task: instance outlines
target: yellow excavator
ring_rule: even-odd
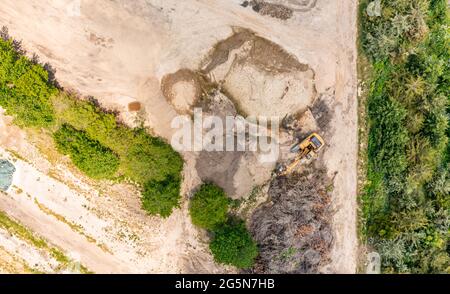
[[[281,165],[277,170],[277,175],[282,176],[290,174],[297,166],[301,161],[301,160],[305,158],[309,159],[314,156],[317,156],[318,152],[322,149],[325,143],[322,137],[316,133],[313,133],[301,142],[295,145],[291,148],[291,152],[298,154],[293,161],[288,165]]]

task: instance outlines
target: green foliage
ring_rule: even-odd
[[[57,93],[57,89],[50,84],[47,71],[39,65],[32,62],[15,51],[12,40],[4,40],[0,38],[0,106],[6,109],[7,114],[14,116],[18,124],[30,127],[46,127],[52,124],[54,120],[53,108],[49,98]]]
[[[169,216],[172,212],[173,208],[179,207],[181,178],[175,175],[168,175],[165,179],[161,180],[150,180],[144,185],[144,189],[142,197],[143,208],[148,212],[153,215],[159,215],[164,218]]]
[[[365,11],[369,1],[363,1],[362,4],[363,17],[361,23],[364,33],[361,41],[364,48],[369,56],[376,60],[383,60],[390,57],[395,57],[408,51],[425,37],[428,30],[427,21],[429,2],[428,0],[417,0],[413,1],[405,0],[381,0],[381,16],[374,16],[370,17]]]
[[[220,263],[231,265],[240,268],[248,268],[252,266],[258,254],[258,248],[255,242],[250,235],[243,221],[231,220],[230,221],[219,226],[214,232],[214,237],[210,245],[210,249],[216,261]]]
[[[211,184],[203,184],[191,200],[190,207],[190,213],[193,224],[204,229],[214,229],[218,225],[226,222],[227,218],[228,207],[229,201],[224,191],[218,186]]]
[[[92,139],[83,131],[79,131],[68,125],[63,125],[58,131],[54,133],[54,137],[58,150],[62,153],[70,156],[74,164],[87,175],[95,179],[101,179],[113,177],[119,166],[119,158],[111,150],[101,145],[99,142]]]
[[[144,209],[154,215],[158,214],[164,217],[169,216],[173,208],[178,207],[180,196],[181,177],[180,173],[183,167],[183,161],[180,155],[172,149],[170,145],[158,138],[152,137],[143,129],[131,129],[117,123],[115,116],[102,110],[89,101],[76,100],[67,95],[60,95],[53,99],[57,116],[62,123],[69,124],[76,128],[84,131],[91,138],[96,140],[119,156],[120,162],[118,174],[139,184],[144,187],[142,198]]]
[[[253,266],[255,259],[258,254],[258,247],[245,226],[245,222],[236,218],[229,218],[228,213],[229,204],[234,202],[228,199],[224,191],[219,187],[210,183],[204,183],[195,194],[191,201],[189,210],[193,224],[204,229],[208,229],[213,236],[212,240],[209,246],[216,262],[234,266],[238,268],[248,268]]]
[[[413,1],[382,1],[382,17],[369,17],[363,13],[361,20],[363,29],[361,41],[366,52],[373,59],[373,78],[368,96],[368,124],[369,128],[367,185],[363,196],[363,216],[366,221],[364,232],[369,241],[381,254],[384,272],[419,273],[437,273],[450,272],[450,260],[447,248],[449,241],[450,216],[449,163],[449,104],[450,50],[449,43],[447,5],[445,0],[427,0]],[[386,38],[393,43],[391,47],[386,45]],[[366,6],[368,1],[362,1],[362,11]]]
[[[176,179],[182,169],[183,163],[181,156],[171,148],[171,146],[160,139],[151,136],[143,129],[131,129],[116,122],[114,114],[106,113],[89,101],[83,101],[74,99],[66,95],[61,95],[54,98],[54,103],[57,116],[62,123],[70,124],[77,129],[83,130],[92,138],[96,140],[119,155],[121,159],[120,173],[134,181],[142,185],[151,180],[164,181],[169,175]]]
[[[45,127],[51,130],[63,126],[55,133],[54,137],[60,151],[70,156],[76,166],[89,176],[97,179],[114,177],[130,180],[143,187],[143,206],[149,213],[168,216],[174,207],[178,206],[180,196],[181,174],[183,163],[182,157],[160,138],[152,137],[143,129],[131,129],[118,123],[114,114],[108,113],[88,101],[82,101],[63,92],[58,91],[50,82],[48,72],[40,65],[27,59],[18,47],[18,43],[13,41],[6,36],[5,30],[1,30],[0,35],[0,105],[7,110],[7,114],[14,116],[17,123],[22,126],[29,127]]]

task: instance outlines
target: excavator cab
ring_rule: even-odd
[[[301,142],[295,145],[291,148],[291,152],[297,153],[297,155],[293,162],[288,165],[289,166],[282,165],[277,168],[278,175],[286,175],[292,172],[297,166],[301,161],[301,160],[305,158],[310,159],[315,156],[317,156],[318,152],[322,149],[325,143],[322,137],[316,133],[313,133]]]

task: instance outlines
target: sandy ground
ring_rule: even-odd
[[[333,203],[336,212],[333,221],[335,240],[329,272],[351,273],[356,271],[356,159],[357,155],[356,46],[356,2],[351,0],[315,1],[270,1],[287,5],[294,9],[293,17],[285,21],[257,14],[251,9],[243,8],[238,0],[206,0],[190,1],[162,0],[111,1],[101,0],[3,0],[0,9],[0,25],[7,25],[11,35],[22,40],[24,48],[39,55],[43,62],[50,62],[56,70],[56,77],[64,87],[78,90],[81,94],[96,96],[103,105],[126,113],[128,103],[139,100],[145,109],[145,122],[157,134],[169,140],[174,131],[170,126],[171,119],[177,115],[176,109],[165,99],[160,86],[161,78],[184,68],[195,70],[200,68],[216,43],[229,37],[235,27],[247,28],[259,36],[277,44],[314,72],[313,84],[317,97],[328,94],[332,99],[333,119],[325,135],[327,143],[324,158],[330,176],[335,176]],[[10,198],[0,203],[0,209],[7,212],[52,242],[71,252],[76,252],[89,269],[100,272],[160,272],[223,271],[212,262],[199,235],[189,222],[185,206],[165,221],[146,216],[140,209],[136,194],[130,187],[112,187],[110,191],[99,193],[102,189],[59,166],[49,163],[24,139],[25,135],[5,123],[0,138],[3,156],[9,156],[6,149],[16,149],[29,163],[18,160],[19,176],[15,178],[15,185],[32,194],[30,202],[10,191]],[[197,158],[195,154],[184,154],[186,162],[183,190],[185,195],[200,182],[195,166]],[[275,83],[266,87],[263,94],[270,94],[271,89],[276,89],[273,106],[284,105],[277,100],[281,86]],[[61,215],[69,223],[81,226],[80,232],[60,220],[54,215]],[[298,100],[298,105],[308,105],[309,94]],[[122,229],[127,236],[135,234],[139,240],[129,237],[123,240],[119,237]],[[311,81],[306,79],[302,89],[311,89]],[[50,171],[57,174],[58,181],[48,176]],[[258,77],[258,81],[270,81],[270,77]],[[186,84],[178,84],[179,89],[189,88]],[[181,101],[175,101],[182,108],[186,107]],[[80,3],[79,10],[70,3]],[[243,68],[242,73],[248,73],[249,69]],[[261,112],[268,109],[267,102]],[[294,94],[289,101],[296,101]],[[19,198],[25,202],[18,205]]]

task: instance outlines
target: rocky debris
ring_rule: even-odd
[[[264,1],[256,0],[252,1],[244,1],[241,5],[244,7],[249,7],[249,6],[256,12],[262,15],[268,16],[279,19],[284,20],[290,19],[293,15],[293,10],[285,6],[280,4],[276,4],[268,3]]]
[[[311,109],[307,109],[307,110],[298,114],[290,115],[286,116],[282,121],[283,128],[289,131],[293,134],[293,137],[300,141],[300,140],[305,138],[314,132],[320,132],[320,129],[314,116]]]
[[[293,273],[297,274],[308,273],[319,273],[322,267],[329,263],[329,256],[333,240],[332,229],[330,223],[331,218],[330,197],[329,191],[330,181],[326,176],[326,169],[308,169],[298,174],[294,174],[289,177],[277,177],[271,183],[268,191],[270,202],[257,209],[251,219],[250,229],[260,248],[260,255],[255,266],[250,272],[255,273]]]

